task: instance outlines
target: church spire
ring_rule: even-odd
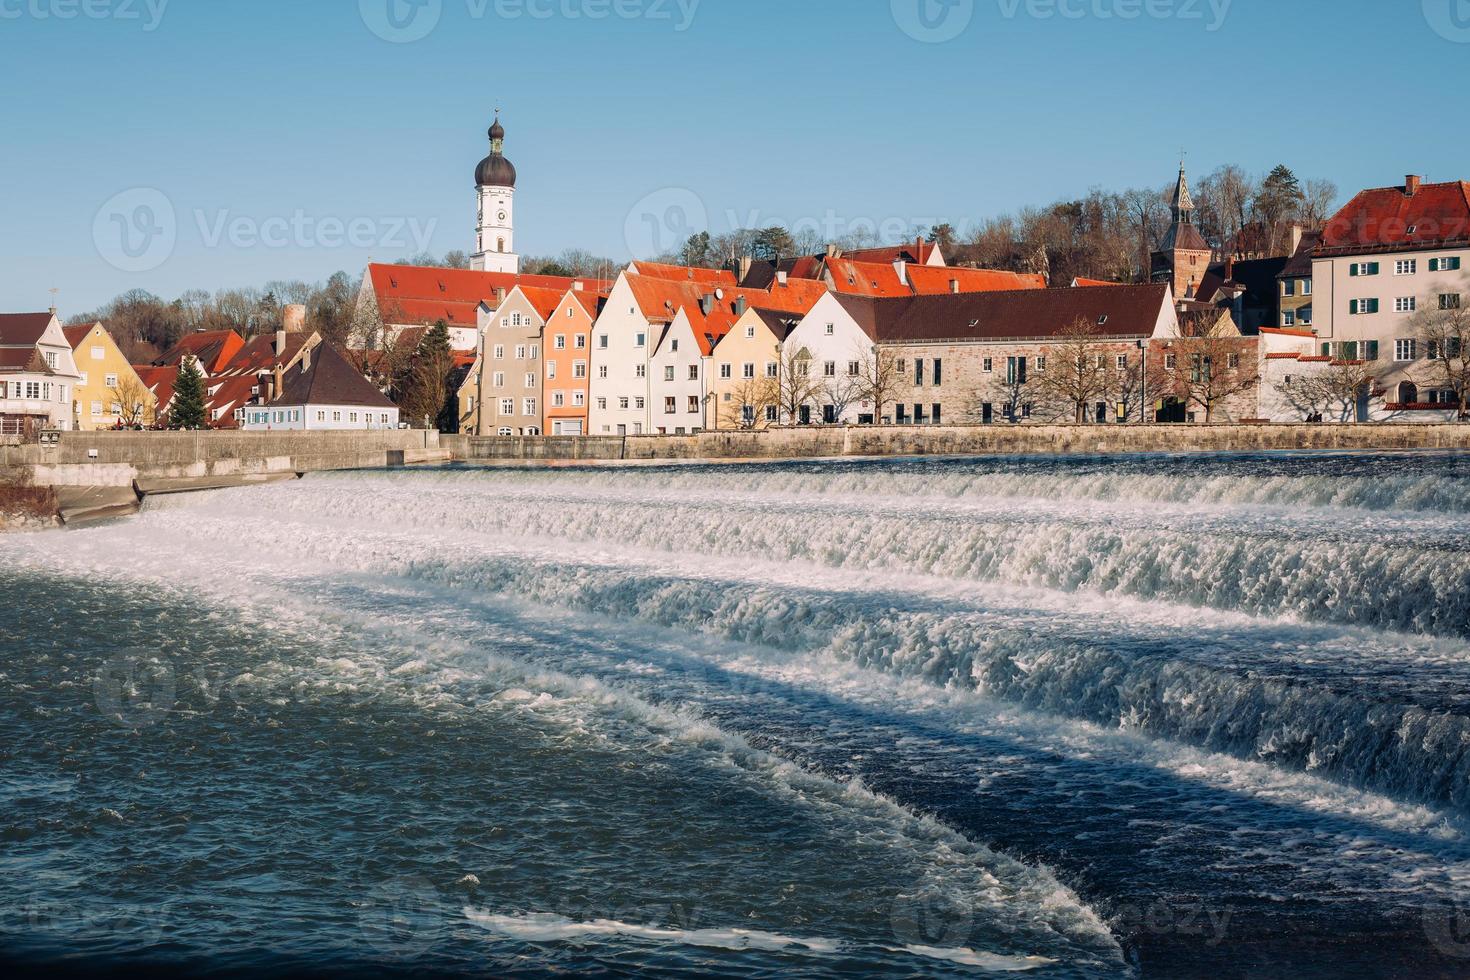
[[[1194,224],[1195,206],[1189,188],[1184,161],[1181,160],[1177,184],[1173,196],[1171,206],[1175,223]]]

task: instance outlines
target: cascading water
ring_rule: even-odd
[[[8,538],[0,585],[15,600],[1,679],[7,782],[0,834],[13,861],[3,939],[23,952],[245,967],[397,966],[401,968],[907,975],[1005,970],[1053,976],[1259,972],[1330,976],[1470,971],[1458,914],[1470,891],[1470,462],[1450,455],[947,460],[672,467],[404,471],[319,475],[298,483],[151,501],[140,520],[77,532]],[[59,909],[90,909],[80,930]]]

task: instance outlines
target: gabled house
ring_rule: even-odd
[[[279,396],[264,404],[251,405],[241,411],[240,428],[246,431],[297,430],[309,431],[398,429],[399,409],[331,344],[321,343],[303,350],[290,368],[282,373],[283,389]]]
[[[156,423],[157,398],[128,361],[105,326],[99,322],[63,328],[80,373],[73,394],[73,428],[80,432],[114,428],[120,425],[150,427]]]
[[[779,422],[781,353],[788,337],[803,318],[800,313],[751,308],[740,317],[715,348],[710,369],[710,396],[705,426],[713,430],[763,429]]]
[[[545,330],[569,291],[520,285],[513,287],[493,312],[481,307],[479,352],[459,392],[462,431],[473,434],[538,436],[544,434],[544,391],[545,367],[543,353]]]
[[[543,351],[545,362],[545,412],[544,431],[550,435],[584,435],[588,433],[592,358],[592,329],[605,298],[584,291],[571,290],[566,293],[548,321],[544,336]]]
[[[31,434],[41,429],[69,430],[74,426],[73,394],[80,377],[71,346],[53,309],[48,313],[0,314],[0,435]]]

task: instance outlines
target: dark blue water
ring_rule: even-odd
[[[1459,456],[1326,456],[1003,460],[348,474],[161,503],[130,524],[6,539],[4,663],[0,670],[0,936],[8,957],[39,966],[311,971],[908,976],[1022,971],[1039,976],[1458,976],[1470,973],[1467,802],[1470,470]]]

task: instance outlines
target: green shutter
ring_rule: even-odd
[[[1351,300],[1349,306],[1349,311],[1350,315],[1357,315],[1359,312],[1360,302],[1357,300]]]
[[[1371,362],[1379,360],[1379,342],[1375,340],[1370,340],[1365,342],[1366,352],[1366,360]]]
[[[1436,272],[1440,271],[1440,260],[1436,258],[1429,259],[1428,271],[1432,272]]]
[[[1380,275],[1380,263],[1373,262],[1368,264],[1369,269],[1368,274],[1372,276]]]
[[[1358,277],[1360,274],[1360,265],[1356,263],[1350,264],[1350,277]]]
[[[1375,314],[1379,312],[1379,300],[1376,298],[1368,300],[1368,312],[1371,314]]]
[[[1326,357],[1330,357],[1330,352],[1331,344],[1325,342],[1321,346],[1321,356]]]
[[[1446,271],[1457,271],[1461,269],[1461,258],[1457,257],[1453,257],[1445,260],[1443,266]]]

